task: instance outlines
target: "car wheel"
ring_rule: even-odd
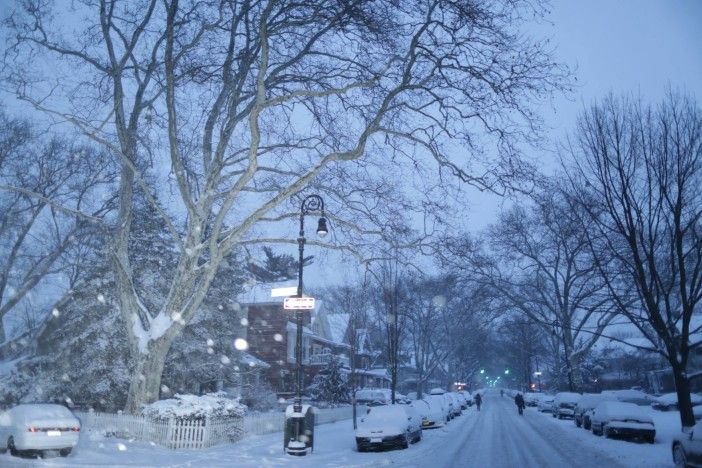
[[[654,444],[655,442],[655,436],[648,436],[646,439],[646,441],[650,444]]]
[[[676,468],[685,468],[689,466],[686,459],[686,455],[682,445],[678,443],[673,446],[673,460],[675,464]]]
[[[582,422],[579,420],[574,418],[574,420],[576,427],[580,428],[581,426],[582,428]]]
[[[15,446],[13,437],[11,437],[8,439],[7,446],[8,451],[9,449],[10,454],[14,456],[18,455],[18,451]]]
[[[407,433],[405,433],[404,438],[401,445],[401,448],[405,449],[409,448],[410,442],[409,434]]]
[[[71,453],[72,449],[73,448],[66,448],[65,449],[61,449],[60,448],[59,453],[61,457],[66,457]]]
[[[591,428],[592,434],[598,436],[600,435],[599,431],[596,429],[594,425],[592,425]]]
[[[357,443],[357,452],[364,452],[364,450],[361,444],[359,443]]]
[[[612,438],[612,435],[610,430],[608,427],[604,427],[603,430],[603,434],[605,438]]]

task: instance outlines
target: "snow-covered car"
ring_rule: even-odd
[[[422,439],[421,416],[412,405],[386,405],[369,408],[367,413],[358,420],[358,427],[355,432],[357,448],[358,452],[373,449],[392,447],[408,448],[410,443],[418,442]]]
[[[598,393],[600,394],[583,394],[574,409],[573,419],[577,427],[582,427],[587,430],[590,430],[591,426],[590,413],[598,404],[604,401],[617,401],[614,395]]]
[[[392,403],[391,389],[360,389],[356,391],[356,400],[358,404],[365,404],[371,406],[387,405]],[[396,391],[395,396],[395,403],[407,404],[411,402],[406,396]]]
[[[689,433],[683,432],[673,439],[672,446],[672,455],[675,466],[679,468],[696,467],[702,467],[702,422],[698,422]]]
[[[437,388],[432,388],[429,393],[429,394],[434,395],[442,395],[446,393],[446,392],[444,389],[436,387]]]
[[[382,389],[360,389],[356,391],[356,402],[359,404],[373,405],[382,404],[390,404],[390,395]]]
[[[454,392],[447,392],[445,395],[452,400],[452,409],[454,417],[462,415],[462,401],[460,397]]]
[[[639,390],[628,389],[624,390],[606,390],[601,393],[606,394],[614,395],[618,401],[623,402],[629,403],[633,403],[641,406],[645,406],[650,405],[653,401],[655,397],[654,397]]]
[[[554,399],[554,395],[542,394],[538,399],[537,403],[537,407],[538,411],[543,412],[550,412],[553,410],[552,406]]]
[[[426,395],[424,398],[433,408],[441,411],[442,417],[444,424],[448,422],[452,417],[452,411],[450,406],[444,395]]]
[[[412,402],[410,406],[414,407],[419,412],[422,417],[422,429],[441,427],[445,425],[446,421],[445,411],[443,409],[439,401],[430,399],[423,399]]]
[[[640,406],[633,403],[629,403],[617,401],[606,401],[598,404],[592,412],[591,419],[591,429],[593,434],[598,435],[603,435],[609,438],[617,437],[626,438],[640,438],[650,443],[654,443],[656,431],[654,423],[650,415]]]
[[[471,406],[474,404],[473,397],[469,391],[464,390],[458,393],[464,394],[463,395],[466,400],[467,406]]]
[[[538,403],[539,397],[542,394],[536,393],[527,393],[523,395],[525,403],[525,406],[532,407],[536,407]]]
[[[60,456],[68,456],[78,442],[80,429],[80,421],[64,406],[53,404],[20,404],[0,414],[0,451],[9,450],[11,454],[15,455],[19,452],[28,451],[59,451]]]
[[[654,399],[651,405],[654,409],[661,411],[668,411],[677,410],[678,397],[676,392],[664,394]],[[702,395],[691,393],[690,395],[693,406],[702,405]]]
[[[574,414],[574,409],[581,397],[581,395],[577,393],[567,392],[560,392],[555,395],[552,406],[552,414],[554,418],[562,419],[565,418],[572,418]]]

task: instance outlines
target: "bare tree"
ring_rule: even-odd
[[[119,213],[111,226],[110,248],[119,302],[134,359],[134,376],[126,408],[132,413],[157,397],[166,351],[200,305],[223,257],[239,245],[295,241],[293,236],[271,236],[274,227],[297,215],[295,197],[312,184],[330,199],[326,210],[340,238],[326,246],[347,249],[362,257],[349,240],[371,248],[389,239],[414,244],[394,228],[409,211],[419,208],[441,223],[441,213],[426,209],[456,181],[503,193],[532,170],[517,153],[518,141],[533,140],[539,122],[530,109],[533,102],[564,86],[563,71],[551,57],[545,43],[529,40],[518,30],[525,20],[544,13],[539,1],[456,2],[447,0],[388,2],[317,0],[307,2],[234,0],[142,0],[138,3],[116,0],[73,2],[73,10],[50,11],[50,2],[27,0],[7,19],[12,38],[5,55],[6,80],[14,86],[18,96],[39,110],[75,126],[120,159]],[[135,189],[141,191],[161,217],[181,255],[167,296],[156,310],[145,307],[132,281],[128,247]],[[150,170],[178,200],[167,208],[160,192],[150,187],[143,176]],[[83,29],[66,40],[61,34],[61,15],[82,18]],[[494,159],[477,158],[487,146],[498,149]],[[396,197],[397,180],[411,187]],[[50,73],[31,64],[53,62]],[[437,167],[443,179],[434,184]]]
[[[406,332],[408,317],[404,306],[407,299],[407,273],[396,252],[393,258],[378,264],[375,269],[368,268],[368,272],[374,277],[377,288],[377,293],[372,295],[374,303],[376,327],[382,331],[384,337],[383,346],[383,353],[390,376],[391,403],[395,404],[397,389],[399,368],[402,363],[404,342],[406,338]]]
[[[587,214],[584,220],[596,266],[619,312],[628,318],[651,344],[649,349],[662,355],[670,364],[676,385],[682,427],[692,427],[694,422],[687,371],[690,355],[702,342],[697,339],[702,327],[694,318],[700,313],[699,303],[702,298],[702,116],[694,98],[670,93],[658,107],[646,105],[636,100],[609,98],[587,110],[580,119],[575,141],[567,149],[567,156],[564,160],[572,179],[575,197]]]
[[[66,274],[72,284],[67,262],[76,261],[79,257],[74,250],[77,244],[93,234],[94,226],[76,213],[88,212],[91,217],[100,217],[109,212],[112,198],[105,190],[109,190],[114,178],[110,157],[90,147],[71,142],[64,138],[47,139],[38,135],[39,130],[30,123],[0,113],[0,188],[12,188],[0,200],[0,342],[6,340],[2,319],[19,307],[24,311],[24,318],[31,317],[34,322],[38,319],[37,312],[28,310],[40,304],[23,304],[30,293],[41,287],[41,282],[55,274]]]
[[[499,222],[490,228],[488,234],[488,249],[481,251],[469,246],[454,245],[449,251],[461,250],[455,258],[464,259],[469,252],[467,263],[458,266],[474,274],[494,290],[501,303],[498,311],[519,311],[541,328],[549,338],[555,363],[562,362],[564,371],[569,389],[574,392],[581,381],[579,366],[614,316],[614,306],[606,293],[606,285],[602,280],[592,259],[587,237],[574,207],[556,186],[548,186],[543,190],[534,194],[532,207],[517,205],[501,215]]]

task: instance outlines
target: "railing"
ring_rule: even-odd
[[[211,418],[204,420],[155,420],[142,416],[92,412],[75,412],[76,416],[80,419],[83,431],[99,432],[107,436],[151,442],[173,449],[197,449],[206,448],[222,443],[237,441],[249,435],[259,435],[273,433],[282,431],[284,423],[284,412],[258,413],[249,414],[241,418]],[[321,409],[315,409],[315,424],[324,424],[352,418],[352,406]]]
[[[336,356],[340,364],[348,367],[350,363],[349,357],[334,355],[330,353],[322,353],[308,356],[304,361],[306,365],[323,365],[328,364],[331,360],[332,356]]]

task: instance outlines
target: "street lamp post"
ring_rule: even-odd
[[[326,220],[324,216],[324,204],[323,199],[319,196],[314,194],[308,196],[303,200],[301,205],[298,242],[299,252],[297,297],[303,297],[303,274],[304,246],[306,242],[304,231],[304,216],[310,212],[321,211],[321,216],[318,222],[317,234],[322,237],[327,234]],[[296,394],[294,404],[294,411],[299,413],[302,408],[301,390],[302,386],[302,343],[303,339],[302,310],[296,310],[296,322],[297,326],[296,335],[296,368],[297,372],[296,381]]]
[[[293,433],[296,446],[288,445],[287,453],[295,455],[306,455],[305,445],[299,445],[306,436],[304,425],[305,420],[302,416],[302,387],[303,375],[302,366],[303,326],[302,322],[303,316],[303,311],[299,309],[295,311],[296,316],[296,391],[293,406],[293,412],[295,413]],[[317,233],[321,238],[328,233],[324,211],[324,202],[320,196],[313,194],[304,198],[301,204],[298,242],[299,252],[298,277],[297,298],[303,298],[303,274],[304,246],[306,242],[304,231],[304,216],[312,212],[320,212],[321,216],[318,221]]]

